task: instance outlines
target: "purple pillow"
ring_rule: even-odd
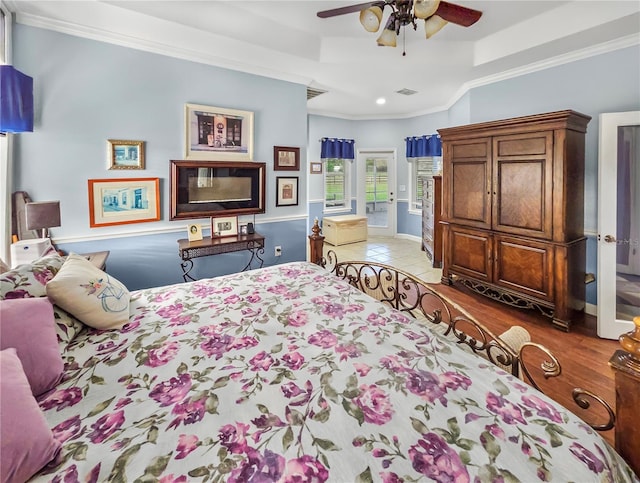
[[[56,334],[55,321],[52,304],[45,296],[40,298],[9,299],[0,301],[0,350],[15,348],[32,390],[32,394],[37,397],[55,387],[61,379],[64,367]]]
[[[0,413],[0,471],[1,481],[26,481],[48,463],[55,458],[62,444],[54,438],[45,418],[32,394],[30,387],[14,348],[10,348],[0,352],[0,405],[2,409]]]

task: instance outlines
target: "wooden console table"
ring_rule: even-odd
[[[257,233],[252,234],[215,238],[205,237],[201,240],[195,241],[190,241],[187,239],[179,239],[178,241],[184,282],[197,280],[189,274],[193,268],[193,259],[201,257],[247,250],[251,253],[250,259],[242,271],[249,269],[256,258],[259,262],[259,268],[263,266],[264,243],[265,237]]]

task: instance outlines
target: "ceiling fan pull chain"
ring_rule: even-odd
[[[402,33],[403,39],[403,51],[402,56],[406,56],[406,29],[403,29]]]

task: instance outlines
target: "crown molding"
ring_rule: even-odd
[[[632,35],[605,42],[597,45],[529,64],[525,66],[472,80],[464,83],[447,103],[437,107],[397,116],[347,116],[343,114],[309,109],[307,113],[323,116],[351,120],[407,119],[440,112],[447,111],[467,93],[472,89],[544,70],[599,55],[634,46],[640,45],[640,35]]]
[[[112,32],[106,30],[31,14],[18,12],[14,15],[16,22],[24,25],[46,29],[66,34],[175,58],[290,82],[310,86],[313,82],[312,78],[287,73],[246,62],[235,61],[198,50],[179,47],[161,42]],[[640,35],[634,34],[572,52],[529,64],[525,66],[465,82],[446,103],[432,108],[399,114],[369,115],[352,115],[319,109],[307,109],[308,114],[354,121],[408,119],[430,114],[447,111],[471,89],[532,73],[621,49],[638,45],[640,44]],[[10,10],[16,11],[14,4],[16,0],[4,0]]]
[[[227,58],[214,55],[206,51],[180,47],[155,40],[150,40],[114,32],[103,29],[93,27],[40,16],[18,11],[15,15],[16,22],[23,25],[45,29],[69,35],[102,42],[170,57],[223,68],[304,85],[309,85],[313,80],[306,76],[301,76],[284,72],[245,62],[235,61]]]

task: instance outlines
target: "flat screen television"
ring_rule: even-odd
[[[171,211],[170,216],[171,220],[265,213],[265,180],[266,162],[201,161],[171,160],[170,183],[171,187],[170,198]]]

